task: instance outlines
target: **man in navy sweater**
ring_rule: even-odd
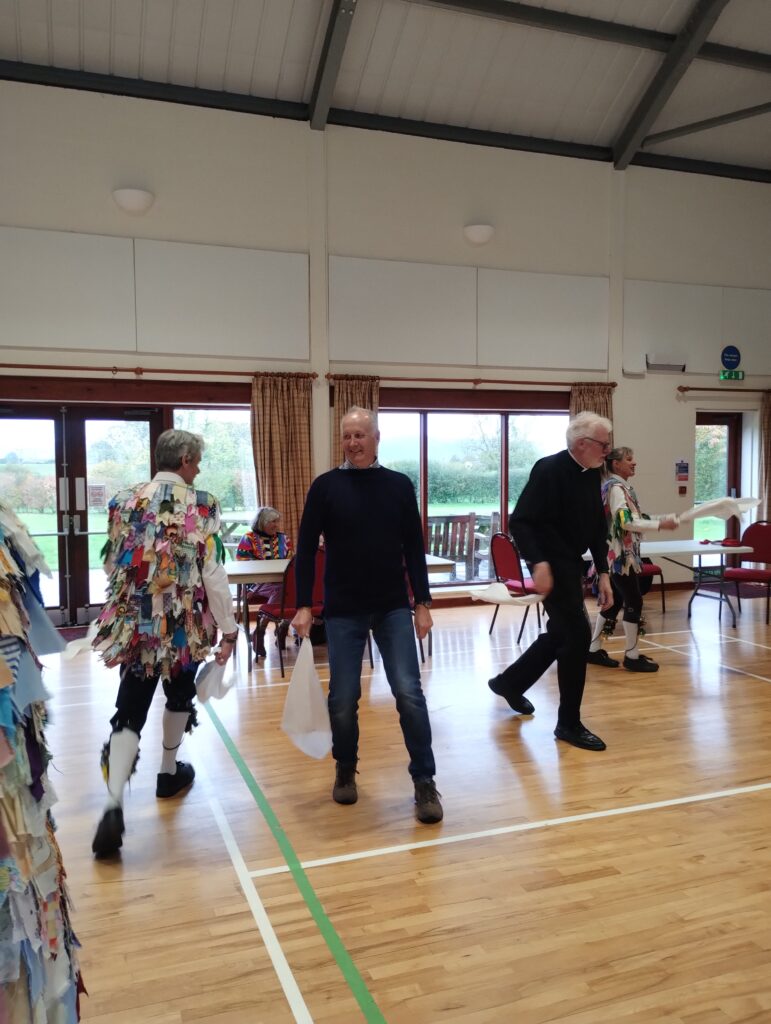
[[[330,667],[329,705],[336,773],[332,799],[344,805],[357,802],[358,719],[362,658],[370,629],[380,650],[388,682],[394,696],[410,761],[409,771],[414,783],[416,816],[422,823],[436,823],[444,816],[434,781],[435,767],[428,714],[422,689],[414,635],[423,640],[433,625],[422,529],[414,489],[408,477],[380,466],[376,456],[380,437],[374,412],[353,406],[341,420],[344,464],[317,477],[308,492],[300,526],[296,554],[297,597],[298,611],[291,624],[302,638],[309,635],[312,622],[311,603],[316,551],[322,534],[325,547],[324,611]],[[414,633],[405,569],[414,595]]]
[[[537,462],[509,520],[509,530],[528,565],[538,592],[544,595],[544,607],[548,616],[547,628],[518,660],[488,682],[491,690],[504,698],[512,709],[522,714],[533,714],[534,706],[523,695],[556,660],[560,700],[555,737],[575,746],[594,751],[605,750],[606,744],[583,725],[580,719],[590,635],[583,590],[584,552],[589,548],[598,573],[598,602],[601,610],[614,603],[608,572],[607,524],[601,497],[600,468],[610,447],[611,421],[594,413],[584,411],[571,420],[566,431],[567,449]]]

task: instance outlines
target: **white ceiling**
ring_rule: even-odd
[[[310,120],[320,129],[333,123],[611,161],[621,168],[631,161],[771,182],[771,0],[556,0],[522,3],[507,0],[217,0],[0,0],[0,78],[125,94]],[[763,105],[764,112],[660,141],[642,141],[649,135]],[[711,15],[694,52],[674,60],[685,27]],[[657,74],[663,81],[646,122],[637,109],[647,89],[657,87]],[[522,22],[549,12],[576,20],[547,27]],[[631,30],[647,30],[658,49],[643,44]],[[607,22],[621,31],[605,39]]]

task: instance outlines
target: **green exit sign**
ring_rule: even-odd
[[[724,370],[726,369],[720,371],[720,375],[719,379],[722,381],[729,380],[744,380],[745,374],[743,370]]]

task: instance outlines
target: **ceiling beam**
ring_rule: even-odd
[[[611,148],[605,147],[480,130],[457,126],[385,116],[332,108],[327,123],[364,129],[390,132],[452,142],[576,158],[610,163],[612,156]],[[726,164],[646,153],[640,153],[631,162],[636,165],[766,183],[771,183],[771,169]]]
[[[326,124],[338,75],[341,65],[346,42],[355,11],[357,0],[333,0],[329,21],[310,101],[310,125],[312,129],[323,130]]]
[[[614,166],[619,170],[625,169],[639,148],[643,139],[684,75],[726,6],[731,0],[697,0],[682,30],[654,76],[631,116],[613,144]]]
[[[757,116],[771,112],[771,102],[730,112],[649,135],[644,138],[641,144],[641,148],[645,148],[667,140],[703,131],[726,124]]]
[[[666,53],[670,50],[678,36],[669,33],[542,8],[507,0],[410,0],[414,3],[507,22]],[[699,59],[741,67],[746,69],[771,73],[771,54],[705,42],[697,53]]]
[[[5,80],[132,97],[297,120],[308,120],[308,105],[304,103],[273,99],[145,80],[10,61],[0,59],[0,80]]]

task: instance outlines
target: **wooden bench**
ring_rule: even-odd
[[[476,532],[476,514],[472,512],[468,514],[440,516],[428,516],[427,521],[426,553],[450,559],[457,564],[450,573],[451,579],[457,579],[457,565],[465,565],[465,580],[473,580],[478,573],[480,563],[487,553],[480,550],[480,544],[483,538]]]

